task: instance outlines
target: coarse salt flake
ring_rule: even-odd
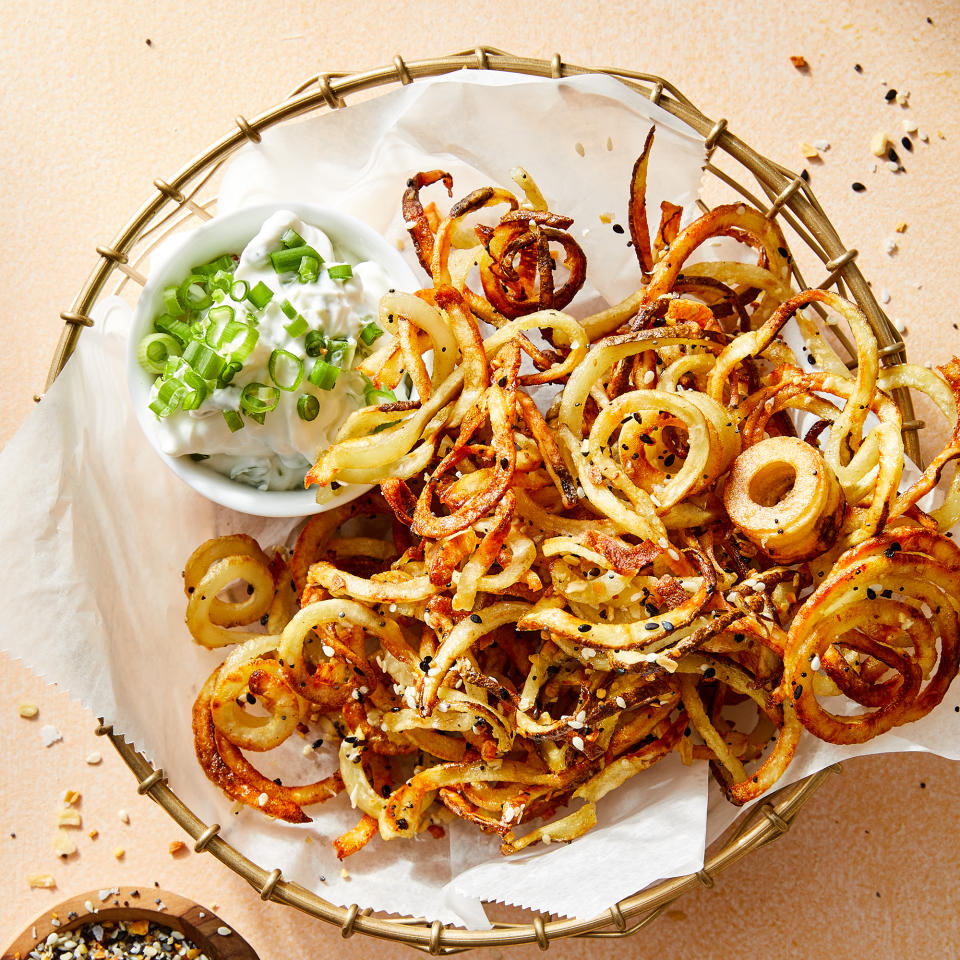
[[[40,729],[40,734],[44,747],[49,747],[58,742],[62,741],[62,736],[59,730],[55,726],[47,724]]]

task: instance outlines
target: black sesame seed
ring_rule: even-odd
[[[658,615],[659,611],[657,607],[653,604],[648,602],[643,605],[648,615],[652,617]]]
[[[665,466],[669,468],[674,464],[675,460],[675,455],[671,453],[666,457],[665,457],[663,462]]]
[[[715,668],[709,667],[703,671],[703,678],[708,679],[713,678],[716,674]]]
[[[404,818],[398,818],[397,823],[397,827],[401,830],[407,830],[409,826],[408,821]]]
[[[476,613],[470,614],[470,620],[474,623],[478,624],[482,623],[482,617]]]
[[[656,622],[650,622],[645,624],[645,630],[652,631],[660,629],[660,624]]]
[[[801,170],[800,177],[805,182],[809,182],[810,176],[808,171],[805,168]]]
[[[622,225],[618,224],[614,224],[612,227],[613,232],[620,234],[624,234],[624,229]]]
[[[863,68],[859,63],[855,63],[854,68],[855,72],[862,74],[863,72]]]
[[[257,702],[256,698],[251,692],[247,692],[246,697],[247,702],[252,705],[256,704]]]
[[[312,749],[316,750],[320,748],[323,744],[323,739],[316,739],[311,745]]]
[[[735,633],[734,638],[735,643],[741,643],[746,640],[745,634],[741,633]]]
[[[793,695],[795,700],[797,700],[801,697],[803,690],[802,685],[798,684],[794,690]]]
[[[901,143],[904,148],[909,152],[913,152],[913,145],[908,137],[905,136],[901,138]]]
[[[897,93],[896,89],[892,88],[885,93],[885,99],[888,103],[893,101],[896,99]]]
[[[888,160],[892,162],[899,163],[899,157],[892,145],[888,150]]]
[[[591,624],[583,623],[578,626],[578,631],[582,633],[589,632],[592,628]]]
[[[509,468],[510,463],[508,457],[502,457],[500,460],[501,469],[506,470]]]
[[[867,189],[864,184],[858,181],[852,182],[852,188],[854,192],[863,192]]]
[[[807,359],[808,364],[812,365],[816,365],[816,360],[814,356],[813,355],[809,355],[808,354]]]
[[[875,600],[877,596],[876,592],[871,588],[867,587],[867,596],[869,600]]]
[[[675,629],[673,624],[668,621],[663,621],[661,625],[665,632],[670,633]]]

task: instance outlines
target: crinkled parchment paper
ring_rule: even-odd
[[[569,846],[541,847],[505,861],[495,841],[456,821],[445,838],[373,843],[345,863],[350,878],[344,878],[329,842],[359,818],[343,796],[311,811],[313,822],[300,827],[269,820],[246,808],[238,814],[197,767],[190,730],[190,709],[198,688],[223,655],[194,646],[183,623],[182,564],[195,546],[208,537],[244,530],[268,545],[289,540],[295,523],[254,519],[215,507],[188,489],[155,457],[131,413],[124,377],[129,307],[117,298],[99,303],[94,328],[84,332],[74,358],[0,457],[5,508],[0,515],[0,546],[8,572],[0,581],[6,626],[0,646],[112,724],[167,773],[171,787],[200,818],[223,825],[222,835],[253,860],[305,885],[329,900],[478,927],[487,923],[480,901],[500,901],[564,915],[590,916],[659,878],[686,873],[701,866],[706,834],[716,835],[737,813],[721,802],[708,818],[709,782],[704,763],[686,769],[673,755],[599,803],[599,827]],[[588,253],[591,284],[576,301],[583,311],[634,290],[638,274],[633,252],[600,214],[625,225],[628,176],[652,121],[659,127],[649,177],[650,220],[657,223],[660,198],[692,206],[699,182],[704,145],[673,118],[611,77],[592,76],[556,81],[466,73],[415,84],[341,111],[267,131],[260,145],[245,147],[231,162],[220,193],[220,212],[255,203],[295,199],[330,205],[360,217],[391,239],[405,236],[398,200],[410,172],[441,167],[454,173],[456,197],[489,182],[512,187],[508,169],[520,163],[534,175],[553,209],[576,217],[572,231]],[[955,714],[947,705],[922,722],[856,749],[839,749],[805,738],[790,780],[855,753],[925,749],[953,757]],[[334,768],[336,754],[326,746],[305,757],[295,737],[282,757],[264,756],[264,773],[292,783],[318,778]]]

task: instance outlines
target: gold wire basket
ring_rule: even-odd
[[[238,115],[235,127],[168,180],[154,180],[156,191],[107,246],[97,246],[98,262],[68,311],[61,314],[65,325],[50,366],[47,388],[64,367],[83,329],[93,324],[90,311],[112,281],[115,294],[146,282],[140,268],[150,251],[170,233],[212,217],[216,202],[215,176],[226,160],[246,142],[260,142],[261,131],[294,118],[346,108],[345,97],[397,83],[402,84],[463,69],[489,70],[556,78],[591,73],[610,74],[669,112],[706,139],[708,186],[731,191],[778,221],[800,250],[826,273],[816,287],[834,289],[859,303],[878,338],[883,365],[906,363],[904,344],[875,299],[856,263],[857,250],[846,248],[817,201],[806,179],[757,153],[728,129],[727,119],[709,119],[669,81],[650,74],[615,68],[584,67],[564,62],[559,52],[549,60],[518,57],[481,45],[475,49],[439,58],[410,62],[397,55],[391,65],[359,73],[328,73],[311,77],[282,102],[250,120]],[[479,947],[534,943],[546,951],[551,942],[564,937],[620,938],[634,933],[655,920],[674,900],[700,885],[713,887],[716,875],[760,846],[781,836],[830,771],[822,771],[772,794],[766,801],[749,809],[708,851],[703,870],[661,882],[618,902],[595,918],[561,920],[538,914],[529,922],[495,922],[491,930],[466,930],[416,918],[381,918],[356,903],[346,908],[335,906],[298,884],[282,878],[281,871],[254,864],[219,836],[220,825],[203,823],[168,786],[164,775],[107,725],[100,724],[96,733],[107,736],[139,781],[138,793],[154,798],[195,841],[194,851],[210,853],[255,887],[262,900],[285,904],[340,928],[343,938],[359,933],[406,944],[432,954],[447,954]],[[897,391],[907,455],[920,464],[918,431],[925,424],[915,418],[908,391]],[[830,328],[852,369],[856,364],[855,352],[840,330]],[[795,257],[790,261],[798,289],[808,288]],[[739,182],[744,170],[753,177],[747,186]]]

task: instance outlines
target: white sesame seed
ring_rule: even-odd
[[[130,824],[130,819],[129,814],[124,810],[122,809],[117,812],[118,819],[125,824]]]
[[[578,730],[582,729],[584,727],[584,723],[576,720],[569,720],[567,723],[568,726],[573,729]]]
[[[905,322],[898,318],[894,318],[892,322],[895,329],[900,333],[905,333],[907,329]]]
[[[619,696],[615,698],[616,705],[621,709],[626,709],[627,705],[626,700],[621,696]]]
[[[902,124],[903,128],[906,133],[911,134],[918,132],[918,125],[914,120],[910,119],[905,119]]]
[[[586,721],[586,713],[584,710],[580,710],[576,716],[576,720],[582,722]]]
[[[811,668],[814,672],[819,671],[821,666],[821,662],[819,656],[815,655],[811,663]]]
[[[269,799],[268,795],[264,792],[259,795],[257,802],[259,807],[264,807],[267,803]]]
[[[644,384],[649,384],[653,382],[655,378],[655,374],[653,370],[647,370],[644,375],[643,380]]]
[[[880,298],[880,302],[883,304],[888,304],[891,300],[891,294],[885,289],[881,291]]]
[[[884,252],[889,256],[892,256],[898,249],[898,243],[894,238],[889,237],[884,241],[883,248]]]
[[[824,139],[821,139],[813,141],[813,146],[819,151],[824,152],[830,150],[830,143]]]
[[[582,656],[586,659],[590,659],[596,656],[596,652],[593,648],[585,647],[581,649]]]
[[[917,135],[920,140],[925,143],[929,143],[929,134],[923,130],[919,130]]]
[[[333,657],[336,652],[334,648],[328,645],[323,645],[321,649],[324,655],[328,657]]]
[[[584,743],[583,739],[579,736],[574,736],[571,741],[574,748],[579,751],[584,751]]]
[[[100,752],[94,752],[90,754],[85,758],[86,764],[91,765],[97,765],[101,763],[102,759]]]
[[[886,163],[886,168],[892,172],[898,172],[900,168],[898,163],[891,160]]]
[[[231,929],[225,926],[219,926],[216,931],[218,935],[223,936],[228,936],[232,933]]]

